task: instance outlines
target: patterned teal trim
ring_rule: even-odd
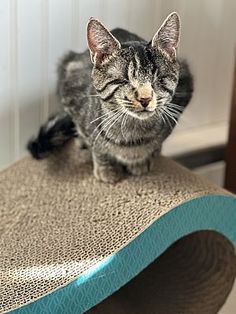
[[[180,205],[170,211],[157,220],[149,227],[125,247],[115,254],[107,258],[85,273],[68,285],[53,292],[32,303],[10,313],[17,314],[43,314],[47,313],[60,314],[78,314],[83,313],[113,293],[118,289],[129,281],[159,256],[173,243],[182,237],[195,231],[204,230],[215,230],[225,235],[230,241],[236,245],[236,198],[229,196],[209,195],[197,198]]]

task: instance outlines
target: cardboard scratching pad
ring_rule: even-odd
[[[225,301],[232,287],[235,276],[235,263],[234,246],[236,242],[236,197],[164,157],[157,157],[154,170],[147,175],[140,177],[129,177],[114,186],[100,183],[92,176],[92,165],[87,151],[71,146],[65,151],[39,163],[27,156],[0,174],[0,300],[0,312],[29,313],[75,313],[130,314],[134,313],[183,314],[205,314],[216,313]]]

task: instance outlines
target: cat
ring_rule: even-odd
[[[31,140],[28,144],[28,149],[35,158],[42,159],[74,137],[78,137],[82,146],[86,147],[91,151],[93,162],[94,175],[98,180],[109,183],[114,183],[123,178],[124,174],[141,175],[149,171],[154,157],[160,154],[162,143],[172,131],[176,124],[180,115],[191,99],[193,88],[193,80],[187,63],[177,59],[176,55],[180,34],[180,19],[178,14],[173,12],[165,20],[150,42],[147,42],[138,36],[123,29],[115,29],[110,32],[101,22],[94,18],[89,19],[87,27],[87,40],[89,49],[82,53],[69,52],[59,64],[57,93],[64,108],[64,111],[51,118],[41,127],[37,138]]]

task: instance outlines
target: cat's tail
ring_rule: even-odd
[[[55,151],[57,150],[73,138],[78,136],[75,125],[70,116],[67,113],[63,112],[55,115],[49,118],[47,122],[41,126],[39,130],[38,135],[30,140],[27,145],[28,150],[35,159],[41,159],[45,158]]]

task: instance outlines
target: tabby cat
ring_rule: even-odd
[[[78,137],[84,146],[90,150],[93,158],[94,174],[97,179],[104,182],[113,183],[121,179],[126,172],[135,175],[144,174],[150,170],[152,158],[160,153],[162,143],[172,131],[177,122],[180,115],[190,100],[193,88],[192,77],[186,63],[177,59],[176,52],[179,41],[180,27],[180,20],[178,14],[174,12],[168,16],[150,42],[147,42],[138,36],[123,29],[116,29],[110,32],[97,19],[91,18],[87,26],[87,40],[89,49],[82,53],[69,52],[63,59],[59,66],[58,73],[58,95],[65,111],[49,119],[47,123],[42,126],[37,137],[29,142],[28,148],[34,157],[38,159],[43,158],[73,137]]]

